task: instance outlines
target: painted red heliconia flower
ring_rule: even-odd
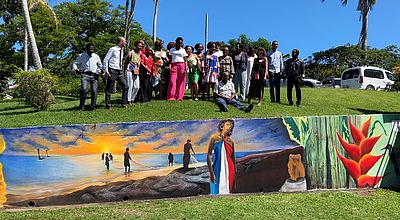
[[[335,148],[337,154],[339,158],[342,162],[346,169],[349,173],[356,183],[358,188],[373,187],[384,177],[382,176],[370,176],[366,175],[369,170],[382,158],[384,154],[376,156],[370,154],[370,153],[382,135],[372,137],[368,137],[368,133],[371,122],[371,117],[361,125],[361,130],[354,126],[350,120],[348,120],[351,135],[355,143],[353,144],[346,142],[337,131],[336,134],[342,146],[350,159],[347,158],[341,155],[336,147]]]

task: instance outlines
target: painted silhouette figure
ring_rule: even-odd
[[[189,139],[188,139],[186,144],[184,146],[183,164],[183,168],[186,169],[190,168],[189,167],[190,157],[191,157],[190,150],[194,153],[192,154],[195,155],[195,153],[193,149],[191,144],[191,140]]]
[[[109,154],[107,153],[106,152],[105,159],[105,165],[107,168],[108,171],[109,169],[109,160],[110,162],[109,158]]]
[[[126,148],[126,150],[124,154],[124,165],[125,173],[130,172],[130,160],[132,160],[130,155],[129,152],[129,148]]]
[[[38,155],[39,160],[44,160],[46,158],[41,157],[39,148],[37,149]]]
[[[170,152],[168,156],[169,166],[173,166],[174,160],[174,155]]]
[[[210,174],[210,194],[227,194],[231,193],[233,188],[235,179],[236,163],[234,144],[233,140],[230,137],[232,134],[234,126],[234,121],[229,119],[230,120],[223,120],[218,124],[218,128],[219,132],[211,136],[208,148],[207,162]]]
[[[113,156],[110,152],[109,156],[109,160],[112,161],[113,160]]]
[[[104,160],[105,154],[106,153],[102,153],[101,159]]]

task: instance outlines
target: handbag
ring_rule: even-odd
[[[135,65],[133,64],[129,64],[129,71],[133,73],[135,68]]]
[[[131,72],[135,75],[139,75],[139,67],[136,67],[136,65],[132,64],[131,63],[130,68]]]

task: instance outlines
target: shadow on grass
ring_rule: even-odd
[[[34,113],[39,112],[39,111],[32,109],[32,110],[20,112],[0,112],[0,115],[9,116],[18,115],[22,115]],[[32,107],[27,107],[30,108]]]
[[[71,97],[56,97],[56,102],[57,104],[66,103],[79,101],[79,98]]]
[[[56,112],[71,111],[77,111],[81,110],[79,108],[79,106],[72,106],[74,107],[63,108],[51,110],[48,112]]]
[[[31,106],[25,105],[24,104],[20,106],[18,103],[18,106],[9,107],[1,108],[0,109],[0,113],[7,111],[18,110],[31,108]]]
[[[78,97],[68,96],[56,96],[57,101],[58,100],[69,101],[74,101],[79,100],[79,95]]]
[[[368,109],[354,108],[349,108],[350,110],[354,110],[364,114],[400,114],[400,111],[396,112],[390,111],[381,111]]]
[[[25,99],[21,98],[14,98],[10,100],[0,100],[0,103],[13,103],[14,102],[23,103]]]
[[[400,186],[393,186],[395,187],[391,187],[385,188],[385,189],[395,192],[400,193]]]
[[[55,112],[72,111],[80,111],[80,109],[78,105],[75,105],[75,106],[50,110],[50,112]],[[114,100],[112,100],[111,103],[112,107],[119,108],[121,105],[121,101],[116,99]],[[99,103],[98,103],[96,107],[96,110],[102,109],[106,109],[105,103],[103,101]],[[85,103],[85,110],[83,111],[91,111],[90,100],[87,100]]]

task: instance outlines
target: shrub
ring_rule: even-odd
[[[53,87],[52,91],[53,93],[58,95],[62,95],[79,96],[80,92],[81,85],[80,81],[80,77],[76,75],[66,75],[68,76],[59,77],[57,85],[54,87]]]
[[[61,95],[74,96],[78,96],[79,98],[81,87],[81,80],[80,75],[67,75],[58,78],[58,82],[56,86],[52,89],[53,94]],[[99,86],[98,91],[105,91],[105,84],[102,78],[100,76],[99,79]]]
[[[53,95],[51,91],[53,87],[56,83],[56,78],[51,75],[47,70],[41,69],[42,70],[30,71],[24,71],[14,74],[15,77],[20,85],[20,89],[22,94],[26,101],[32,105],[34,109],[39,110],[46,110],[53,104],[55,100]]]

